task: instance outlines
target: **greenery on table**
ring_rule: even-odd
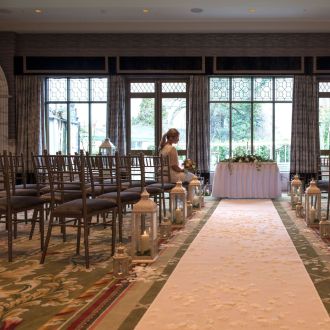
[[[233,157],[222,160],[224,162],[232,162],[230,163],[237,162],[251,163],[264,162],[274,162],[274,160],[259,155],[251,154],[245,154],[241,155],[237,155]]]
[[[255,164],[257,171],[261,170],[262,163],[267,162],[274,162],[274,160],[273,160],[259,155],[251,154],[241,154],[243,155],[238,155],[233,157],[222,160],[222,162],[228,162],[228,166],[230,174],[232,173],[232,163],[250,163]]]

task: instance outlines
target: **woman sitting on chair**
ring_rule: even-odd
[[[176,148],[172,145],[178,143],[180,134],[178,130],[174,128],[171,128],[164,134],[160,142],[159,149],[159,153],[164,156],[168,156],[169,158],[170,171],[170,175],[172,183],[175,183],[179,181],[184,182],[189,182],[193,178],[193,174],[185,170],[179,166],[178,154]]]

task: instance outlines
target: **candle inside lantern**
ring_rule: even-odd
[[[200,201],[200,197],[198,196],[194,196],[193,199],[192,203],[194,207],[199,207]]]
[[[183,219],[183,217],[182,210],[179,208],[178,207],[175,211],[175,222],[178,223],[182,223]]]
[[[314,223],[314,222],[316,218],[316,211],[314,207],[312,206],[309,212],[309,217],[310,223]]]
[[[150,249],[149,235],[145,230],[144,232],[140,237],[140,250],[141,254],[143,254]]]
[[[193,209],[192,203],[188,201],[187,204],[187,215],[188,217],[192,215]]]
[[[296,216],[298,217],[302,217],[303,210],[303,206],[302,206],[301,202],[298,201],[296,207]]]
[[[297,195],[295,195],[293,199],[294,203],[297,204],[298,200],[299,200]]]

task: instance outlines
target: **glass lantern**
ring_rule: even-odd
[[[330,238],[330,221],[326,219],[322,219],[319,223],[319,229],[320,235],[322,239],[325,238]]]
[[[312,179],[311,183],[310,181],[310,186],[306,189],[305,196],[305,219],[306,223],[308,226],[312,226],[318,223],[321,219],[321,192],[319,188],[317,187],[316,182]]]
[[[296,174],[291,182],[291,191],[290,195],[291,197],[291,203],[292,209],[295,209],[298,202],[302,203],[302,191],[303,193],[302,183],[297,174]]]
[[[114,277],[119,278],[124,278],[128,276],[129,274],[130,267],[131,261],[131,257],[126,253],[125,248],[124,246],[118,246],[114,255],[113,256],[113,273]]]
[[[168,218],[164,217],[160,224],[160,237],[163,239],[167,239],[171,237],[171,228],[172,230],[171,222]]]
[[[202,200],[201,197],[201,184],[199,180],[198,180],[196,176],[195,175],[189,183],[188,188],[188,199],[192,204],[194,208],[196,208],[200,209],[201,207]]]
[[[205,207],[205,196],[204,189],[201,189],[200,198],[200,207]]]
[[[99,152],[100,154],[105,156],[110,155],[114,155],[115,153],[116,148],[114,144],[111,142],[109,138],[106,138],[99,147]]]
[[[193,213],[193,207],[191,202],[189,201],[187,201],[187,217],[190,217]]]
[[[187,214],[187,209],[186,190],[182,185],[182,181],[178,181],[175,187],[171,189],[170,194],[170,201],[171,207],[170,209],[172,210],[171,219],[172,223],[176,225],[183,225],[185,222]]]
[[[153,200],[149,199],[149,194],[145,188],[143,192],[142,192],[140,201],[133,205],[132,214],[132,237],[131,254],[133,262],[141,262],[146,263],[153,262],[158,256],[158,236],[157,205]]]
[[[301,218],[305,217],[304,216],[304,209],[302,203],[298,201],[295,208],[296,213],[296,217]]]

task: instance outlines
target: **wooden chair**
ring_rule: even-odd
[[[115,164],[111,158],[103,155],[90,155],[86,152],[86,156],[89,163],[90,173],[90,179],[92,183],[90,188],[87,189],[87,192],[94,198],[100,195],[111,192],[117,192],[116,173]]]
[[[107,157],[109,166],[109,171],[111,167],[111,169],[116,171],[112,173],[108,180],[116,182],[116,192],[111,192],[103,194],[96,197],[99,199],[105,199],[116,202],[118,206],[118,223],[119,241],[122,242],[123,240],[123,215],[125,210],[127,206],[131,206],[140,200],[141,197],[140,190],[134,191],[127,190],[126,188],[128,188],[135,184],[135,182],[131,177],[131,173],[135,171],[129,164],[130,160],[130,156],[119,156],[118,152],[116,152],[115,156],[102,156]]]
[[[44,263],[53,227],[60,226],[61,228],[66,227],[73,227],[77,229],[77,234],[76,253],[80,254],[80,248],[81,232],[83,229],[85,260],[86,269],[90,264],[89,255],[89,236],[90,228],[98,225],[105,226],[111,226],[112,230],[112,252],[115,248],[116,226],[115,220],[117,211],[117,205],[114,201],[89,198],[89,194],[87,190],[90,186],[91,182],[86,180],[93,175],[89,164],[88,157],[81,155],[70,156],[57,155],[53,156],[46,156],[46,161],[52,197],[55,198],[56,193],[65,198],[62,203],[55,205],[51,208],[49,224],[45,243],[45,247],[40,262]],[[73,200],[65,201],[66,190],[66,186],[68,175],[68,168],[70,168],[69,177],[79,180],[81,197]],[[94,216],[107,214],[112,212],[112,219],[106,222],[100,223],[92,220]],[[54,221],[57,218],[62,219],[58,222]],[[62,157],[66,158],[64,163]],[[69,162],[72,165],[68,166]]]
[[[160,184],[159,186],[152,185],[157,182],[157,172],[160,171],[160,158],[157,156],[146,156],[141,153],[138,156],[136,155],[131,156],[131,174],[132,178],[131,181],[135,180],[136,184],[133,185],[133,187],[127,189],[126,191],[133,192],[138,192],[140,195],[145,187],[151,198],[153,197],[158,206],[159,210],[159,222],[161,222],[162,216],[162,211],[164,196],[164,192]]]
[[[175,183],[171,183],[170,173],[169,158],[170,157],[161,155],[159,156],[154,156],[154,162],[155,166],[154,170],[156,183],[152,183],[148,185],[147,184],[147,188],[154,187],[160,188],[162,192],[163,212],[165,217],[166,215],[166,197],[169,201],[169,194],[171,190],[171,189],[175,187]],[[169,206],[169,210],[171,213],[171,206],[169,202],[168,201]],[[167,193],[167,198],[166,196]]]
[[[27,184],[27,174],[25,162],[22,154],[16,155],[11,153],[7,153],[8,163],[12,177],[10,189],[11,189],[11,195],[16,196],[38,196],[39,194],[36,184]],[[5,191],[0,192],[0,197],[5,197]]]
[[[43,206],[44,202],[39,196],[23,195],[15,195],[15,189],[16,177],[15,168],[10,165],[10,157],[5,150],[4,152],[0,157],[0,186],[3,186],[4,197],[0,198],[0,214],[4,215],[5,223],[8,236],[8,261],[12,261],[13,257],[13,238],[17,238],[17,225],[22,222],[31,222],[31,229],[29,239],[32,239],[34,228],[36,223],[39,222],[40,240],[40,247],[42,251],[44,247],[44,217]],[[26,213],[31,210],[34,212],[30,220],[26,215],[23,220],[18,218],[18,214],[22,212]]]

